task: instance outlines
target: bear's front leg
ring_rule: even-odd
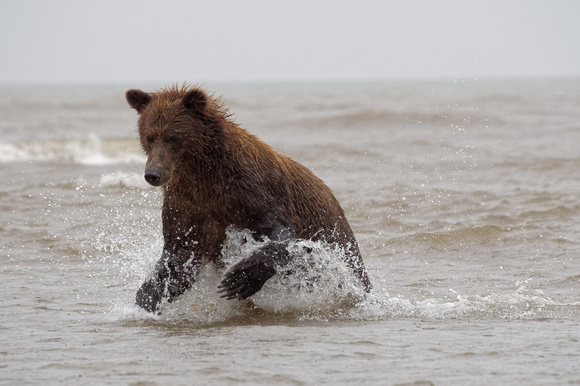
[[[248,258],[241,261],[232,267],[226,274],[224,278],[218,287],[218,293],[224,293],[221,298],[243,300],[253,295],[260,290],[267,280],[271,278],[276,272],[276,268],[287,264],[289,260],[289,254],[287,248],[289,242],[271,242],[256,252]]]
[[[147,311],[157,313],[162,299],[167,297],[170,302],[175,297],[180,295],[192,286],[198,269],[198,264],[189,260],[183,264],[178,263],[179,259],[169,253],[164,251],[161,258],[157,263],[153,275],[147,280],[142,285],[136,294],[136,304]]]

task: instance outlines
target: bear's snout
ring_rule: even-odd
[[[161,181],[162,173],[160,169],[153,167],[145,170],[144,179],[150,184],[154,186],[159,186]]]
[[[145,167],[144,177],[147,182],[153,186],[161,186],[167,184],[171,178],[172,172],[170,159],[167,156],[163,147],[154,147],[151,151],[151,153]]]

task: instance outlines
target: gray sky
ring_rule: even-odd
[[[499,0],[495,1],[443,0],[355,0],[351,1],[301,0],[214,0],[210,1],[144,0],[0,0],[0,82],[192,82],[243,80],[340,80],[417,78],[424,79],[548,76],[580,76],[580,0]]]

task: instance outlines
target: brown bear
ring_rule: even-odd
[[[261,289],[265,282],[293,259],[287,248],[291,240],[302,239],[319,240],[339,246],[345,251],[343,258],[358,277],[367,293],[371,287],[356,240],[343,211],[330,189],[306,167],[279,153],[237,125],[219,99],[209,96],[202,89],[188,85],[170,87],[151,93],[133,89],[126,91],[126,100],[139,113],[138,128],[141,145],[148,158],[143,176],[150,185],[163,187],[162,225],[164,242],[162,255],[151,277],[144,282],[136,294],[136,304],[150,312],[158,312],[161,299],[166,298],[170,301],[191,287],[201,266],[211,262],[222,268],[221,254],[228,227],[251,231],[255,239],[264,241],[263,246],[246,259],[234,265],[225,275],[217,290],[227,299],[246,299]]]

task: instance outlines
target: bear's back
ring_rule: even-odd
[[[240,128],[231,128],[230,136],[235,139],[231,149],[233,162],[238,163],[237,168],[241,182],[242,190],[246,190],[248,196],[260,195],[264,203],[260,203],[261,207],[274,206],[283,208],[297,237],[305,239],[324,239],[330,242],[351,242],[355,239],[353,233],[347,221],[342,208],[329,187],[308,168],[290,158],[279,153],[253,135]]]

